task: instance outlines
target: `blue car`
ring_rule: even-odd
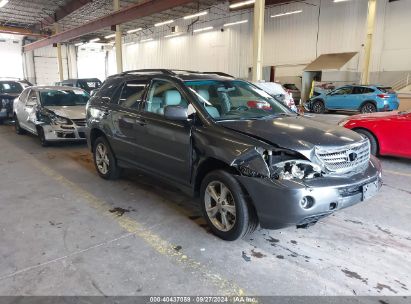
[[[359,111],[362,113],[367,113],[397,110],[399,106],[399,100],[396,93],[390,87],[378,86],[373,86],[347,85],[336,89],[328,93],[323,93],[310,99],[306,104],[306,108],[310,111],[316,113],[323,113],[328,110],[333,111],[341,110],[346,111]]]

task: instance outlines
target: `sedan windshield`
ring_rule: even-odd
[[[247,82],[238,80],[232,81],[208,80],[200,80],[198,81],[186,81],[185,83],[195,94],[199,102],[210,115],[216,120],[236,120],[259,119],[284,115],[294,115],[292,112],[264,91]]]
[[[78,89],[79,90],[49,90],[40,92],[41,104],[44,106],[74,106],[85,105],[90,97],[88,93],[82,90]]]

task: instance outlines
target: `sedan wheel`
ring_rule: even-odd
[[[228,231],[232,229],[235,224],[236,220],[236,211],[235,202],[232,193],[222,182],[214,181],[207,186],[205,195],[204,200],[205,205],[208,216],[211,222],[218,230],[223,231]]]

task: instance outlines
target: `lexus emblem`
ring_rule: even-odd
[[[356,160],[358,156],[357,153],[356,153],[352,151],[347,151],[347,157],[350,162],[352,162]]]

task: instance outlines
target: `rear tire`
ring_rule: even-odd
[[[93,157],[95,166],[98,174],[101,177],[108,180],[113,180],[118,179],[121,175],[121,169],[122,168],[118,167],[116,159],[107,140],[103,137],[98,137],[95,141],[93,145]]]
[[[26,132],[20,127],[20,124],[16,115],[14,115],[14,122],[15,130],[16,134],[21,135],[22,135]]]
[[[200,191],[201,195],[201,207],[203,215],[212,231],[216,235],[222,239],[228,241],[233,241],[243,237],[254,232],[257,227],[258,223],[257,217],[253,208],[247,201],[246,196],[241,186],[231,174],[222,170],[215,170],[206,175],[202,182]]]
[[[312,108],[312,112],[318,114],[322,114],[326,111],[325,110],[324,102],[320,100],[315,100],[317,101],[314,101],[311,108]]]
[[[371,103],[372,102],[368,102],[361,106],[360,112],[364,114],[368,113],[372,113],[377,112],[377,108],[376,108],[375,104]]]
[[[370,143],[370,150],[372,155],[377,156],[378,154],[378,142],[374,135],[370,132],[366,130],[362,129],[358,129],[354,131],[362,135],[369,139]]]

